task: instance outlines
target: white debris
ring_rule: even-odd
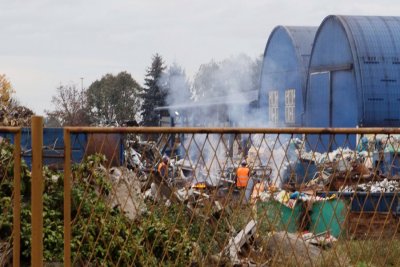
[[[359,184],[356,186],[346,186],[344,187],[339,191],[344,192],[353,192],[357,191],[362,192],[369,192],[373,193],[384,192],[392,192],[399,191],[400,189],[400,185],[398,181],[394,180],[389,181],[386,177],[383,181],[371,182]]]
[[[112,188],[110,193],[108,197],[108,201],[111,206],[120,208],[125,214],[129,219],[134,219],[141,213],[145,210],[145,207],[143,195],[141,193],[141,184],[139,180],[134,173],[126,168],[122,167],[118,168],[114,167],[109,170],[109,176],[112,183]]]
[[[150,186],[150,190],[149,188],[151,194],[151,198],[155,201],[157,202],[158,201],[161,199],[160,189],[159,186],[157,186],[153,181]]]
[[[119,168],[115,167],[111,167],[109,171],[110,177],[112,183],[118,183],[121,178],[122,174],[122,172]]]
[[[330,247],[334,244],[333,243],[337,242],[337,239],[333,236],[326,232],[323,232],[318,234],[310,233],[306,233],[302,235],[303,240],[307,243],[325,248],[326,247]]]
[[[145,191],[144,195],[145,199],[147,199],[154,200],[153,196],[152,191],[151,189],[147,189],[149,190]]]
[[[124,155],[126,162],[132,166],[132,167],[136,167],[143,170],[144,166],[141,160],[141,154],[139,153],[131,147],[128,148],[124,150]]]
[[[180,199],[184,201],[185,200],[190,199],[188,198],[193,196],[193,189],[182,188],[178,190],[177,193]]]

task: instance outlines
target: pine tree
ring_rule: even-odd
[[[159,82],[165,68],[164,63],[162,58],[159,54],[155,54],[152,59],[151,67],[147,69],[145,81],[145,86],[143,90],[143,102],[141,116],[142,114],[142,120],[141,124],[144,126],[159,126],[159,117],[157,113],[154,109],[157,107],[164,106],[166,105],[166,101],[167,93],[161,86]]]

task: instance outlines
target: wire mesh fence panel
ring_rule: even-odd
[[[71,220],[64,223],[68,240],[66,265],[77,266],[152,266],[156,265],[175,266],[229,266],[237,264],[264,266],[399,266],[400,245],[398,237],[399,227],[399,134],[395,131],[351,129],[331,130],[228,129],[120,128],[110,129],[88,128],[67,128],[71,140],[65,143],[72,147],[83,139],[73,138],[79,134],[86,134],[83,157],[74,159],[70,172],[64,170],[70,183],[63,194],[70,195],[70,205],[63,209]]]
[[[21,231],[21,213],[20,215],[22,198],[28,194],[24,187],[21,188],[21,152],[20,143],[21,141],[20,128],[14,127],[0,127],[0,266],[19,266],[20,262],[21,242],[20,243]]]

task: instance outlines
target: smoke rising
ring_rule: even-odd
[[[233,56],[219,62],[211,61],[208,63],[201,65],[198,71],[191,81],[187,78],[183,69],[175,63],[171,65],[161,79],[162,86],[168,91],[167,105],[170,106],[169,113],[172,115],[177,114],[182,117],[174,118],[185,126],[222,127],[233,126],[237,127],[260,126],[260,116],[249,115],[255,110],[250,107],[257,105],[258,94],[261,66],[261,58],[253,60],[248,56],[242,54],[237,56]]]
[[[174,62],[161,77],[159,82],[161,86],[160,87],[167,91],[167,96],[166,101],[167,105],[177,105],[191,101],[192,94],[191,93],[191,88],[190,83],[186,75],[184,70],[175,62]],[[174,114],[176,110],[170,110],[170,114]]]
[[[267,127],[268,119],[265,110],[258,108],[261,67],[262,58],[254,59],[242,54],[228,58],[219,62],[214,61],[201,65],[198,71],[192,80],[188,79],[183,69],[175,63],[170,66],[160,80],[162,87],[166,89],[168,93],[167,102],[169,114],[173,117],[176,126],[201,127]],[[196,168],[197,172],[195,181],[200,182],[205,181],[216,186],[218,182],[217,172],[236,165],[243,159],[243,154],[234,154],[233,158],[227,157],[231,145],[249,142],[265,150],[269,147],[265,144],[260,144],[261,140],[252,140],[256,135],[251,136],[247,135],[235,136],[226,135],[222,137],[218,135],[197,135],[193,136],[186,136],[184,144],[186,153],[185,158],[185,163]],[[270,159],[272,152],[261,159],[260,165],[268,165],[272,168],[274,177],[282,177],[282,165],[285,160],[285,151],[281,147],[274,149],[274,160]],[[272,181],[279,185],[280,179]]]

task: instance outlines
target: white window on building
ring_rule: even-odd
[[[278,91],[270,91],[268,97],[269,95],[269,118],[270,122],[275,123],[279,122],[278,121],[278,109],[279,107]]]
[[[288,123],[295,123],[295,89],[289,89],[285,91],[285,122]]]

